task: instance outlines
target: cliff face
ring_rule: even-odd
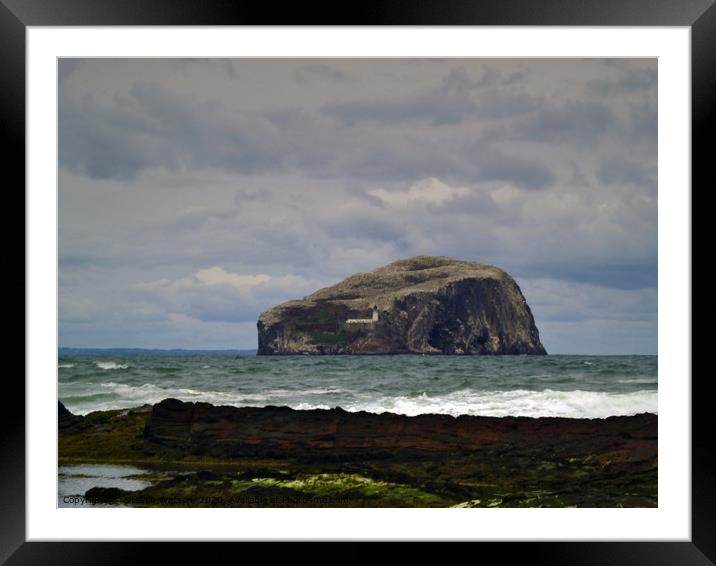
[[[507,273],[496,267],[470,261],[460,261],[445,257],[419,256],[398,261],[370,272],[356,274],[331,287],[322,289],[302,299],[285,302],[262,312],[257,323],[258,331],[259,355],[292,354],[390,354],[413,353],[436,354],[545,354],[532,314],[517,284]]]

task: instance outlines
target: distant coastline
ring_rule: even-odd
[[[93,348],[71,347],[59,347],[57,355],[64,356],[86,355],[111,356],[164,355],[168,356],[185,355],[201,355],[224,356],[251,356],[256,355],[256,349],[228,349],[224,350],[206,349],[184,349],[180,348],[166,349],[134,348]]]

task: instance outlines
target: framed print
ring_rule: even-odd
[[[709,564],[714,560],[713,468],[705,424],[707,389],[691,369],[691,184],[706,177],[705,135],[711,100],[714,8],[708,1],[687,6],[543,2],[539,14],[516,3],[359,7],[349,22],[307,10],[270,15],[252,6],[221,7],[155,3],[137,7],[64,2],[3,4],[3,122],[11,166],[26,189],[26,375],[23,405],[4,432],[3,558],[10,564],[142,560],[141,541],[344,541],[354,558],[372,548],[357,541],[475,541],[493,555],[549,563]]]

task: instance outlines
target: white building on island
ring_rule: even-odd
[[[347,319],[345,324],[373,324],[379,320],[378,308],[374,305],[372,308],[372,318],[368,319]]]

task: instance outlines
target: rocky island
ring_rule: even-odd
[[[355,274],[332,286],[319,290],[303,299],[287,301],[261,312],[258,323],[258,355],[307,354],[513,354],[545,354],[532,313],[519,287],[512,277],[499,268],[473,261],[464,261],[441,256],[418,256],[398,261],[366,273]]]

